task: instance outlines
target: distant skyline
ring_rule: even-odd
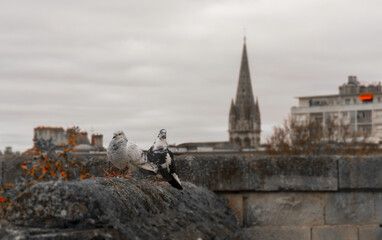
[[[228,115],[231,99],[235,98],[243,43],[243,29],[246,28],[246,41],[254,95],[259,99],[262,127],[262,143],[272,132],[272,128],[287,118],[291,107],[297,105],[296,96],[338,93],[338,86],[346,82],[348,75],[357,75],[359,80],[367,83],[380,82],[382,78],[382,50],[380,46],[382,35],[382,2],[375,0],[363,2],[357,0],[257,1],[103,1],[93,0],[73,1],[3,1],[0,11],[0,151],[10,145],[15,150],[23,151],[32,146],[33,128],[39,126],[78,126],[87,132],[104,133],[104,146],[108,145],[114,130],[120,129],[125,131],[127,137],[144,149],[150,146],[161,128],[167,128],[169,144],[196,141],[228,141]]]

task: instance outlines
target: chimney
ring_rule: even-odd
[[[80,144],[90,144],[88,137],[88,133],[85,131],[81,131],[83,132],[78,132],[78,135],[76,136],[77,138],[77,143]]]
[[[359,83],[357,79],[357,76],[353,75],[349,76],[348,77],[348,84],[351,84],[358,85]]]
[[[103,135],[101,134],[92,134],[91,141],[91,145],[94,145],[92,146],[103,148]]]
[[[13,153],[12,147],[10,146],[8,146],[5,148],[4,155],[9,155]]]

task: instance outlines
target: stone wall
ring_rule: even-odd
[[[367,240],[382,239],[382,193],[382,157],[337,157],[333,156],[311,157],[281,157],[259,156],[247,154],[196,154],[176,156],[176,161],[178,173],[181,180],[192,182],[199,186],[203,186],[228,199],[231,207],[242,226],[254,239],[271,240],[275,239],[322,240],[342,239],[351,240]],[[17,166],[25,160],[21,157],[13,159],[4,159],[5,171],[2,175],[3,181],[10,181],[19,173]],[[93,175],[102,176],[101,169],[107,167],[106,157],[103,153],[93,156],[99,163],[100,171]]]
[[[211,155],[185,155],[177,158],[177,167],[181,179],[206,187],[229,200],[232,208],[241,224],[254,239],[271,240],[275,239],[324,240],[367,240],[382,239],[382,174],[382,157],[291,157],[274,157]]]

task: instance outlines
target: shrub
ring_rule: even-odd
[[[34,157],[28,161],[23,162],[20,167],[25,171],[20,178],[16,179],[15,183],[6,183],[0,187],[0,215],[4,215],[11,205],[13,200],[21,193],[38,182],[49,181],[69,181],[75,179],[85,179],[91,176],[90,171],[95,167],[92,163],[92,158],[88,157],[80,161],[76,161],[75,154],[75,147],[77,144],[77,137],[79,133],[79,127],[68,128],[69,141],[62,151],[58,151],[53,143],[52,139],[47,140],[34,138],[34,144],[33,151]]]
[[[378,145],[368,141],[369,137],[367,134],[352,132],[349,124],[345,124],[342,122],[336,122],[332,120],[327,120],[325,123],[325,128],[322,127],[321,122],[313,121],[298,122],[290,117],[290,118],[284,121],[283,125],[274,127],[273,133],[267,140],[266,149],[268,154],[299,155],[341,154],[368,154],[378,152]]]

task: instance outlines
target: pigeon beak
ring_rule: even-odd
[[[116,137],[117,136],[113,136],[112,139],[115,139]]]

